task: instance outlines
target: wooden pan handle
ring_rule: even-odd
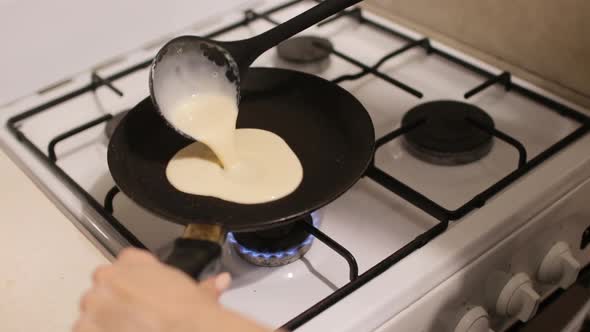
[[[172,252],[165,261],[169,265],[176,267],[188,274],[195,279],[201,280],[208,276],[217,272],[217,268],[219,264],[222,251],[222,245],[225,239],[225,233],[219,225],[210,225],[190,224],[185,230],[183,236],[175,241]]]

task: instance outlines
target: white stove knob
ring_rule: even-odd
[[[465,312],[458,322],[453,332],[494,332],[490,328],[490,321],[489,316],[487,312],[484,308],[480,306],[474,307],[467,307]]]
[[[568,244],[564,242],[558,242],[552,247],[543,259],[538,271],[537,276],[539,281],[547,283],[554,283],[560,286],[561,288],[566,289],[576,281],[582,265],[574,258]]]
[[[536,313],[540,299],[540,295],[533,289],[531,280],[526,273],[518,273],[510,278],[503,287],[497,299],[496,306],[497,313],[503,316],[511,317],[515,317],[524,322],[528,321]]]

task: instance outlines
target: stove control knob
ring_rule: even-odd
[[[538,271],[537,276],[539,281],[547,283],[554,283],[560,286],[561,288],[566,289],[576,281],[582,265],[575,259],[568,244],[564,242],[558,242],[552,247],[543,259]]]
[[[526,273],[518,273],[510,278],[501,290],[496,303],[496,309],[497,313],[503,316],[518,318],[520,321],[525,322],[534,316],[537,310],[540,299],[540,295],[533,289],[531,280]]]
[[[479,306],[469,306],[464,308],[464,314],[460,318],[453,332],[494,332],[490,328],[490,320],[489,316],[487,312],[483,307]]]

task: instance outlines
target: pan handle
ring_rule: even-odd
[[[222,248],[218,243],[212,242],[205,240],[197,240],[181,238],[176,240],[171,255],[164,261],[168,264],[181,270],[197,280],[203,279],[207,276],[216,272],[221,254]]]
[[[217,272],[219,267],[222,250],[222,245],[226,236],[219,225],[209,225],[191,224],[185,230],[183,236],[175,241],[171,254],[165,260],[166,263],[181,270],[197,280],[201,280]]]

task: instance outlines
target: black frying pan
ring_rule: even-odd
[[[251,231],[275,227],[316,210],[337,198],[348,189],[363,175],[373,156],[374,144],[374,129],[370,118],[362,104],[349,93],[337,85],[318,77],[290,70],[263,68],[255,68],[250,70],[242,85],[240,111],[237,124],[238,128],[259,128],[272,131],[284,139],[300,159],[304,172],[302,183],[292,194],[271,203],[247,205],[228,202],[217,198],[186,194],[175,189],[168,181],[165,174],[166,165],[176,152],[192,142],[167,126],[148,98],[139,103],[121,122],[111,138],[108,151],[108,162],[111,174],[120,190],[144,208],[172,222],[188,226],[182,239],[177,240],[172,254],[167,261],[196,277],[220,254],[225,231]]]

